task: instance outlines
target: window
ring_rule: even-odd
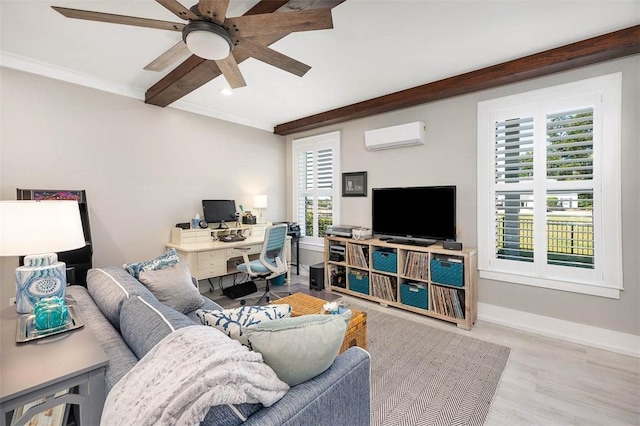
[[[301,242],[306,245],[316,245],[324,247],[324,236],[329,225],[339,222],[339,192],[340,188],[338,174],[339,168],[340,132],[334,132],[326,134],[293,140],[293,206],[294,210],[293,214],[301,228],[301,233],[305,238]]]
[[[485,278],[609,297],[618,298],[622,285],[621,242],[620,159],[621,74],[606,76],[478,103],[478,232],[480,277]]]

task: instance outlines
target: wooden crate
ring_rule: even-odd
[[[343,343],[340,350],[340,354],[352,346],[357,346],[366,349],[366,312],[359,311],[351,307],[352,315],[348,325]],[[297,316],[313,314],[319,314],[323,308],[326,301],[303,293],[297,293],[271,302],[275,304],[289,304],[292,308],[292,316]]]

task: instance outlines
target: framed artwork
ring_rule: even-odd
[[[358,172],[342,173],[342,197],[363,197],[367,196],[367,171]]]
[[[29,426],[61,426],[67,423],[68,409],[68,404],[60,404],[52,408],[47,409],[34,415],[27,424]],[[13,414],[12,424],[15,422],[30,408],[45,402],[45,399],[41,399],[25,405],[16,409]],[[59,397],[70,392],[68,389],[56,393],[54,397]]]

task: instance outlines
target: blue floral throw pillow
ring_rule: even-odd
[[[291,305],[280,305],[254,306],[244,306],[235,309],[213,310],[197,309],[196,313],[202,324],[216,328],[233,339],[238,341],[244,345],[248,344],[246,333],[243,329],[249,328],[263,323],[277,319],[288,318],[291,316]]]
[[[124,264],[123,267],[126,271],[137,279],[139,279],[140,271],[159,270],[175,265],[180,259],[175,249],[171,248],[154,259],[142,262]]]

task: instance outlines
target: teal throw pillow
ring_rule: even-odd
[[[351,311],[349,310],[342,314],[336,315],[306,315],[268,322],[246,329],[250,346],[253,350],[262,354],[264,360],[276,373],[279,378],[290,386],[294,386],[310,379],[322,373],[330,367],[338,354],[351,316]]]
[[[246,334],[246,330],[251,327],[257,326],[278,319],[289,318],[291,315],[291,305],[281,304],[283,305],[251,306],[243,306],[239,308],[219,310],[211,310],[199,309],[195,312],[202,324],[216,328],[231,338],[238,341],[244,345],[248,345]]]
[[[160,270],[175,265],[180,259],[175,249],[171,248],[154,259],[141,262],[124,264],[123,267],[126,271],[137,279],[139,279],[139,272],[151,270]]]

